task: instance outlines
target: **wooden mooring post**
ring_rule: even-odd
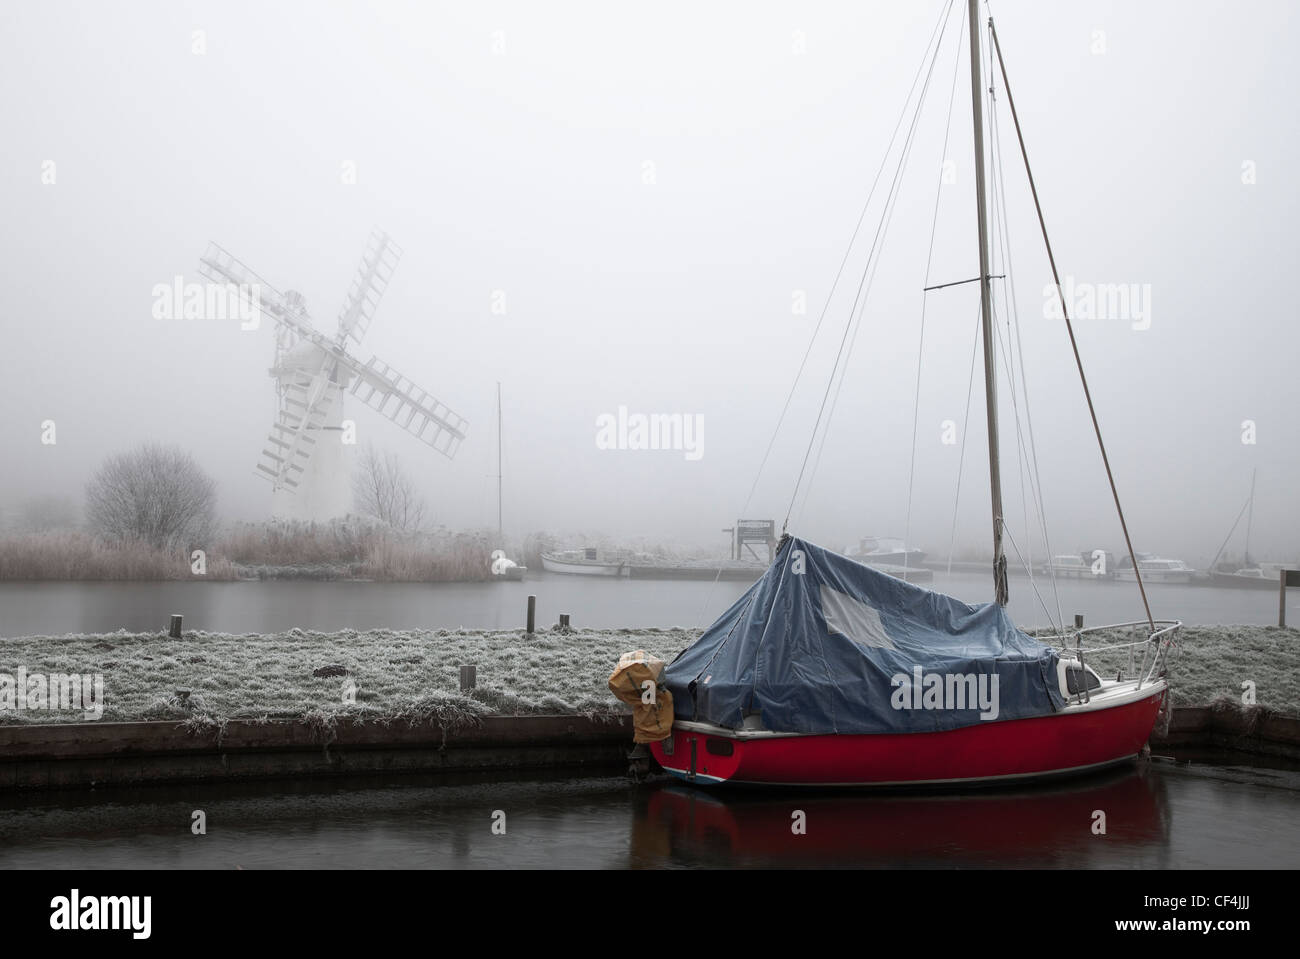
[[[476,666],[471,664],[462,664],[459,668],[460,672],[459,677],[459,682],[461,691],[473,690],[476,686]]]
[[[559,619],[559,626],[563,629],[570,629],[570,614],[560,614]]]
[[[170,617],[169,634],[169,638],[179,639],[182,638],[182,614],[172,614]]]
[[[536,595],[529,595],[527,599],[527,612],[526,631],[530,634],[534,633],[535,629]]]
[[[1280,570],[1279,599],[1279,627],[1286,627],[1286,591],[1288,587],[1300,587],[1300,570]]]

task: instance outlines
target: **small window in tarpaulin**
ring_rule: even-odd
[[[822,583],[820,587],[820,599],[822,610],[829,632],[840,634],[865,647],[897,650],[896,646],[885,630],[877,610],[868,604]]]

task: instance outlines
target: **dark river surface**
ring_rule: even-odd
[[[1050,786],[953,794],[754,793],[707,790],[666,783],[633,785],[619,775],[580,779],[567,772],[528,776],[411,777],[189,785],[0,795],[0,868],[374,868],[886,867],[1154,867],[1297,868],[1300,861],[1300,770],[1233,764],[1220,755],[1188,763],[1163,760]],[[341,582],[133,583],[0,583],[0,636],[162,629],[171,613],[183,613],[186,628],[235,633],[308,629],[449,627],[514,628],[523,624],[527,594],[538,595],[538,624],[549,625],[568,612],[576,627],[702,626],[718,617],[749,584],[602,579],[542,574],[520,583],[422,585]],[[1276,594],[1192,586],[1152,586],[1153,614],[1190,623],[1276,623]],[[1059,584],[1064,617],[1083,612],[1091,625],[1142,618],[1134,585],[1073,581]],[[936,577],[933,587],[974,603],[990,599],[989,577],[960,573]],[[1023,627],[1048,623],[1027,578],[1012,578],[1012,614]],[[191,835],[191,813],[206,812],[207,835]],[[807,814],[807,834],[791,833],[793,811]],[[495,810],[505,812],[506,835],[491,831]],[[1300,623],[1300,591],[1294,591],[1288,619]],[[1098,809],[1106,814],[1106,835],[1091,832]],[[1038,585],[1055,614],[1049,584]]]
[[[0,637],[164,629],[171,613],[183,613],[185,628],[227,633],[276,632],[294,628],[325,630],[380,628],[515,628],[524,624],[527,595],[536,594],[538,625],[553,625],[561,613],[570,613],[575,627],[628,627],[705,626],[714,621],[750,584],[739,582],[633,580],[544,573],[516,583],[445,584],[277,581],[234,582],[90,583],[76,582],[0,583]],[[1277,622],[1277,593],[1186,585],[1149,586],[1154,617],[1180,620],[1189,624],[1268,624]],[[1089,625],[1145,619],[1135,584],[1070,580],[1057,584],[1065,622],[1081,612]],[[969,602],[991,601],[991,576],[956,572],[950,576],[937,573],[932,587]],[[1012,577],[1010,612],[1022,628],[1050,624],[1027,577]],[[1291,590],[1287,621],[1300,623],[1300,590]],[[1056,602],[1048,582],[1035,583],[1055,619]]]
[[[1300,770],[1236,766],[1223,756],[1202,762],[1158,760],[1048,786],[957,794],[864,794],[718,791],[658,782],[636,785],[621,777],[581,778],[558,774],[506,778],[467,776],[148,787],[0,796],[0,868],[253,869],[290,868],[684,868],[723,867],[1296,868],[1300,862]],[[206,813],[207,834],[191,834],[192,812]],[[796,809],[806,816],[806,835],[791,831]],[[505,834],[493,833],[494,812],[504,813]],[[1105,814],[1106,834],[1093,834],[1098,810]]]

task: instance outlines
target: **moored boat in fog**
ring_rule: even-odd
[[[1001,487],[995,348],[986,188],[979,10],[977,0],[968,0],[968,15],[980,275],[931,288],[978,281],[989,462],[994,602],[975,605],[889,577],[870,562],[913,562],[904,543],[868,540],[846,557],[786,533],[814,444],[808,441],[774,561],[762,577],[667,667],[658,662],[653,681],[664,693],[647,700],[634,689],[621,699],[634,705],[637,737],[666,771],[691,783],[820,786],[877,786],[984,783],[1076,773],[1130,760],[1142,752],[1168,695],[1167,665],[1181,622],[1155,619],[1143,589],[1144,621],[1099,628],[1129,632],[1133,640],[1086,649],[1083,640],[1099,631],[1059,627],[1059,649],[1017,629],[1008,614],[1006,519]],[[1130,574],[1141,586],[1148,568],[1132,547],[1063,294],[1061,307],[1127,547]],[[1130,664],[1105,680],[1088,663],[1095,654],[1112,655],[1125,649]],[[1148,558],[1159,579],[1190,581],[1192,571],[1180,562]],[[1012,118],[1020,130],[991,18],[988,25]],[[1035,204],[1058,295],[1062,289],[1035,190]],[[840,345],[848,341],[856,310],[851,310]],[[932,57],[937,60],[943,35],[937,25]],[[837,358],[825,391],[829,397],[836,379]],[[1027,176],[1034,180],[1021,142]]]
[[[915,548],[909,548],[901,538],[868,536],[862,538],[858,543],[845,549],[843,555],[862,563],[875,566],[912,567],[919,567],[927,554],[923,551]]]
[[[628,577],[631,572],[632,554],[622,551],[609,551],[598,548],[577,549],[542,553],[541,557],[544,569],[549,572],[592,576],[615,577]]]
[[[1221,587],[1249,589],[1264,589],[1275,591],[1280,587],[1281,573],[1286,564],[1261,563],[1254,566],[1241,568],[1234,570],[1216,569],[1209,571],[1209,585]]]
[[[1192,582],[1197,572],[1181,560],[1161,557],[1146,553],[1137,553],[1136,556],[1142,582],[1160,584],[1184,584]],[[1115,574],[1116,579],[1134,583],[1137,579],[1131,558],[1121,556]]]

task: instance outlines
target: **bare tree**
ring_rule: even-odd
[[[415,484],[392,453],[379,453],[372,444],[367,444],[358,461],[353,479],[353,489],[356,507],[361,514],[379,521],[401,532],[418,532],[422,526],[427,506],[419,494]]]
[[[133,451],[109,457],[87,486],[87,520],[94,531],[106,539],[141,541],[160,548],[186,547],[206,542],[212,533],[215,514],[215,483],[186,452],[175,446],[147,444]]]

